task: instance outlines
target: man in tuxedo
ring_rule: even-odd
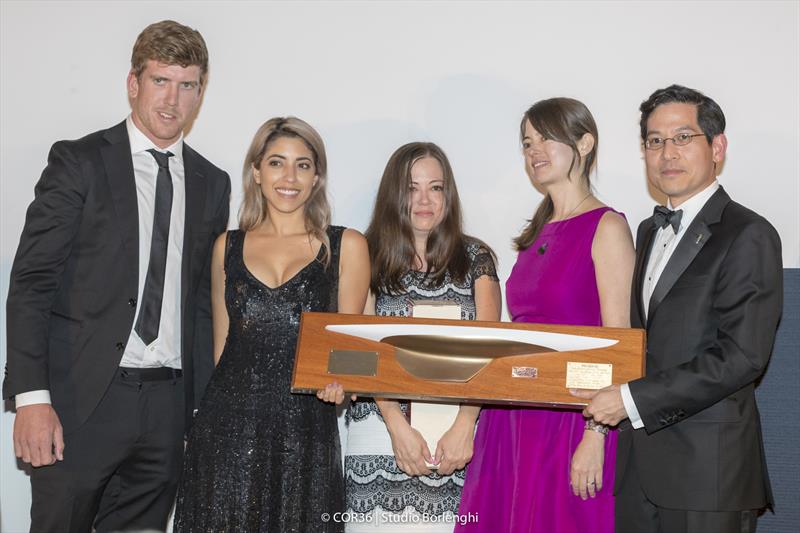
[[[637,260],[634,273],[630,324],[647,330],[646,376],[593,393],[575,392],[591,400],[584,413],[603,425],[620,425],[615,488],[617,532],[675,532],[754,532],[758,511],[773,504],[765,460],[754,387],[769,359],[782,307],[782,265],[780,240],[774,228],[761,216],[733,201],[715,179],[727,148],[724,113],[712,99],[692,89],[675,85],[654,92],[641,106],[641,129],[648,180],[667,197],[667,207],[657,206],[653,216],[641,222],[637,234]]]
[[[32,465],[32,531],[106,531],[164,529],[174,496],[182,459],[184,431],[212,371],[209,264],[213,239],[227,228],[229,210],[230,181],[227,175],[185,144],[182,132],[199,107],[208,66],[207,48],[199,32],[170,20],[148,25],[135,42],[127,84],[132,113],[120,124],[76,140],[55,142],[34,193],[12,269],[7,306],[8,357],[3,396],[16,399],[14,446],[17,457]]]

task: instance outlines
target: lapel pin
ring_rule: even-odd
[[[697,234],[697,238],[696,239],[695,244],[699,244],[703,238],[703,234],[702,233],[698,233],[700,234]]]

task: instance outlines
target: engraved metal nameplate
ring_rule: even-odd
[[[612,384],[612,376],[613,364],[608,364],[577,362],[566,362],[566,388],[589,389],[602,389]]]
[[[329,354],[327,370],[329,374],[356,375],[363,376],[377,376],[378,353],[371,351],[345,350],[330,350]]]
[[[535,367],[513,366],[511,374],[513,378],[523,378],[534,379],[538,377],[538,369]]]

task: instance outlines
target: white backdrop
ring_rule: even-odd
[[[0,331],[0,362],[5,363],[5,305],[9,273],[27,207],[50,145],[58,139],[76,138],[121,121],[128,112],[125,84],[131,48],[139,31],[152,22],[169,17],[201,30],[211,51],[211,73],[203,105],[187,142],[231,174],[233,181],[232,213],[239,207],[240,169],[246,148],[257,127],[270,116],[292,114],[307,120],[319,130],[327,143],[335,223],[364,230],[382,169],[391,152],[406,141],[427,140],[440,144],[452,160],[470,232],[486,241],[498,252],[500,279],[506,279],[515,258],[510,243],[540,199],[524,174],[517,129],[522,113],[533,101],[554,96],[572,96],[587,103],[600,127],[599,171],[595,184],[600,198],[625,213],[633,227],[650,213],[655,202],[647,190],[638,135],[638,104],[655,89],[675,82],[700,89],[716,99],[727,115],[730,146],[721,181],[732,197],[768,217],[783,239],[785,267],[799,267],[800,129],[800,4],[796,2],[438,2],[192,2],[175,0],[154,2],[0,2],[0,192],[2,212],[0,238],[0,299],[4,303]],[[11,443],[13,416],[7,407],[2,414],[0,511],[4,533],[27,530],[29,489],[25,472],[17,467]]]

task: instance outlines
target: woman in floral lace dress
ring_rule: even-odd
[[[372,280],[365,313],[387,316],[412,316],[414,302],[437,301],[459,306],[462,320],[499,320],[501,301],[500,290],[492,251],[478,240],[463,234],[461,209],[451,167],[443,151],[432,143],[410,143],[399,148],[391,157],[383,174],[371,222],[366,233],[370,251]],[[408,423],[408,403],[385,399],[360,399],[352,404],[348,412],[349,434],[345,459],[347,508],[358,519],[347,524],[347,531],[369,530],[392,531],[452,531],[464,480],[464,467],[471,458],[475,424],[479,406],[461,405],[455,421],[439,441],[433,456],[421,434]],[[426,466],[426,461],[439,466],[435,472]]]

